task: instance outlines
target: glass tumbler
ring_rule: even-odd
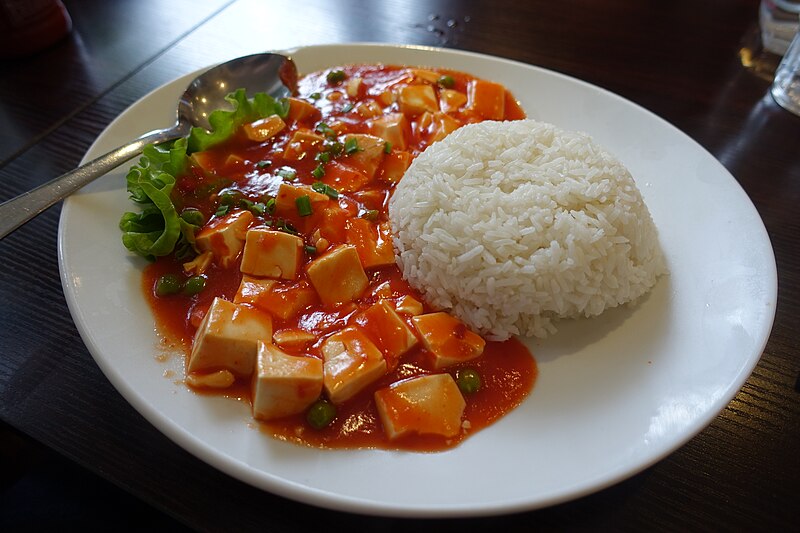
[[[773,97],[779,105],[791,112],[800,116],[800,31],[794,37],[776,72],[774,81],[771,90]]]

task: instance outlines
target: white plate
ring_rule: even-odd
[[[733,177],[697,143],[660,118],[622,98],[581,81],[521,63],[470,53],[429,48],[358,44],[309,47],[291,51],[302,73],[353,61],[453,67],[507,85],[531,117],[589,133],[624,162],[635,177],[658,228],[671,275],[660,280],[652,293],[634,307],[610,310],[598,319],[561,323],[555,337],[529,344],[540,366],[540,377],[530,397],[517,410],[449,452],[425,454],[374,450],[324,451],[278,442],[255,430],[246,405],[229,400],[195,395],[163,375],[168,368],[182,374],[180,357],[158,362],[156,355],[163,352],[139,284],[143,262],[130,256],[121,245],[117,221],[131,207],[125,190],[124,169],[116,170],[65,202],[59,232],[59,257],[64,291],[75,323],[99,366],[122,395],[158,429],[194,455],[238,479],[283,496],[333,509],[373,514],[412,516],[469,516],[534,509],[585,495],[633,475],[671,453],[708,425],[736,394],[756,364],[767,341],[775,311],[777,279],[773,252],[760,216]],[[178,97],[192,76],[185,76],[152,92],[126,110],[101,135],[83,159],[88,160],[148,130],[170,125]]]

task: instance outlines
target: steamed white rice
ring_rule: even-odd
[[[606,309],[634,300],[650,289],[665,268],[653,221],[627,168],[587,136],[533,120],[507,122],[485,122],[464,126],[428,148],[414,161],[395,190],[388,207],[399,264],[405,278],[436,308],[451,312],[476,331],[492,339],[502,340],[512,335],[540,336],[555,332],[554,319],[598,315]]]

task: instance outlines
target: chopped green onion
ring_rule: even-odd
[[[312,171],[312,175],[313,175],[315,179],[321,179],[325,174],[325,170],[322,162]]]
[[[272,161],[268,160],[261,160],[256,163],[256,166],[259,168],[264,168],[271,165],[272,163]]]
[[[442,75],[437,81],[438,85],[439,85],[444,88],[448,89],[453,87],[455,83],[455,81],[453,77],[448,75]]]
[[[219,195],[219,199],[221,204],[226,205],[230,205],[234,203],[239,195],[238,195],[236,191],[232,191],[228,190]]]
[[[216,210],[214,215],[217,217],[221,217],[226,215],[230,209],[230,205],[220,205],[217,210]]]
[[[295,203],[297,208],[298,214],[303,217],[311,215],[313,211],[311,206],[310,197],[306,194],[295,199]]]
[[[307,245],[304,246],[305,251],[309,254],[316,254],[317,249],[316,248],[315,246]]]
[[[325,163],[329,162],[331,158],[331,154],[330,153],[325,151],[321,151],[315,155],[315,160]]]
[[[373,221],[377,220],[379,214],[378,210],[372,209],[368,209],[370,210],[366,210],[361,214],[361,218],[367,219],[368,220]]]
[[[354,108],[354,104],[352,102],[348,102],[342,109],[341,111],[345,113],[349,112]]]
[[[283,167],[275,173],[280,177],[286,180],[294,180],[296,177],[296,170],[290,167]]]
[[[326,77],[327,81],[332,84],[338,84],[346,79],[346,74],[341,70],[335,70],[328,73]]]
[[[383,150],[385,154],[390,154],[392,149],[392,144],[388,141],[386,141],[384,145],[384,149]]]
[[[312,184],[312,189],[316,192],[324,194],[333,199],[337,199],[339,197],[339,193],[337,190],[322,182],[316,182]]]
[[[340,155],[344,149],[344,147],[341,142],[336,141],[332,141],[327,145],[325,149],[327,153],[330,153],[333,157]]]
[[[315,127],[316,131],[322,134],[330,137],[336,135],[336,132],[330,126],[323,122],[321,122]]]
[[[265,203],[256,202],[258,203],[251,203],[248,209],[255,215],[259,216],[263,216],[267,209]]]
[[[273,213],[275,209],[276,204],[276,200],[273,198],[269,198],[266,203],[266,211],[269,213]]]
[[[313,100],[319,100],[322,96],[323,95],[319,92],[315,92],[309,95],[309,97]]]
[[[292,234],[293,235],[297,235],[298,231],[289,223],[284,220],[276,220],[270,225],[275,227],[277,230]]]
[[[359,151],[360,149],[356,138],[351,137],[347,139],[344,145],[344,151],[346,155],[351,155]]]

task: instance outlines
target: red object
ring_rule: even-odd
[[[7,58],[29,55],[50,46],[68,34],[72,26],[71,18],[61,0],[0,0],[0,57]]]

